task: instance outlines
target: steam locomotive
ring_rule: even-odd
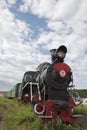
[[[37,67],[36,71],[29,71],[25,73],[21,84],[21,94],[20,96],[22,101],[32,103],[34,111],[42,120],[43,121],[48,122],[46,121],[51,121],[52,119],[56,119],[61,118],[63,121],[68,122],[76,121],[77,117],[73,115],[72,110],[73,112],[73,108],[77,106],[69,92],[69,88],[71,88],[74,86],[73,83],[73,78],[71,69],[69,65],[64,63],[64,59],[66,55],[67,51],[67,50],[66,46],[62,45],[57,49],[54,49],[50,50],[51,55],[52,63],[50,63],[46,62],[41,64]]]

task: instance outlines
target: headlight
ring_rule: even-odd
[[[58,57],[63,59],[64,58],[66,54],[63,52],[58,52],[57,55]]]

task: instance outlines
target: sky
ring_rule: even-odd
[[[60,45],[64,45],[67,47],[68,51],[64,62],[68,64],[71,68],[73,73],[73,78],[76,90],[77,89],[87,89],[87,0],[0,0],[0,91],[6,91],[11,89],[17,83],[22,82],[22,79],[25,72],[30,70],[35,71],[37,66],[41,63],[46,62],[51,62],[50,51],[50,49],[58,48]]]

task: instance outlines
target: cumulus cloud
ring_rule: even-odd
[[[50,62],[50,54],[49,50],[53,48],[57,48],[58,47],[62,44],[67,46],[68,50],[67,57],[66,55],[65,62],[68,63],[71,67],[74,75],[75,83],[77,88],[86,88],[87,68],[86,66],[87,62],[87,43],[86,45],[87,39],[87,7],[87,1],[85,0],[67,0],[67,2],[64,0],[23,0],[17,5],[18,0],[1,0],[0,9],[0,62],[1,60],[0,67],[0,86],[5,86],[6,88],[7,89],[11,87],[17,83],[17,82],[21,82],[24,72],[28,70],[35,70],[38,64],[42,62],[46,61]],[[31,25],[24,20],[22,19],[18,19],[16,16],[15,11],[13,12],[10,10],[14,7],[19,11],[21,16],[21,13],[24,13],[26,16],[26,12],[30,14],[35,15],[40,18],[38,20],[44,18],[46,22],[46,27],[42,29],[39,28],[39,30],[36,37],[33,36],[34,32],[33,31],[35,30],[31,30]]]
[[[33,11],[31,12],[34,13],[34,14],[39,16],[40,17],[44,17],[50,19],[56,20],[61,19],[70,20],[68,19],[73,19],[73,17],[76,19],[80,17],[82,14],[83,18],[80,19],[82,19],[87,18],[86,12],[87,10],[86,8],[87,2],[86,0],[82,1],[84,0],[67,0],[67,2],[64,0],[46,0],[48,1],[40,0],[23,0],[24,4],[20,6],[20,10],[23,12]]]
[[[30,65],[28,64],[32,64],[31,56],[29,52],[33,53],[31,51],[32,48],[27,45],[27,42],[28,41],[30,40],[32,31],[30,29],[28,25],[20,20],[16,19],[15,16],[10,10],[6,4],[6,3],[4,0],[1,5],[0,3],[0,16],[1,14],[0,21],[0,29],[1,27],[0,36],[0,62],[1,60],[0,69],[1,69],[0,78],[1,81],[9,82],[9,86],[11,82],[11,85],[18,81],[23,76],[22,72],[23,73],[29,68],[26,68]],[[25,40],[27,39],[27,41]],[[8,85],[7,87],[9,87]]]

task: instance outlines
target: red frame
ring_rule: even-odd
[[[69,107],[68,108],[64,110],[57,108],[55,108],[53,112],[52,108],[54,104],[55,105],[59,103],[59,101],[48,100],[46,101],[39,102],[39,104],[37,108],[38,113],[42,111],[42,106],[45,106],[45,111],[42,116],[41,114],[40,117],[43,122],[52,121],[54,119],[58,119],[59,118],[66,122],[72,122],[77,120],[77,117],[74,117],[72,114],[72,110],[76,105],[72,98],[70,96],[68,99],[68,105]]]

